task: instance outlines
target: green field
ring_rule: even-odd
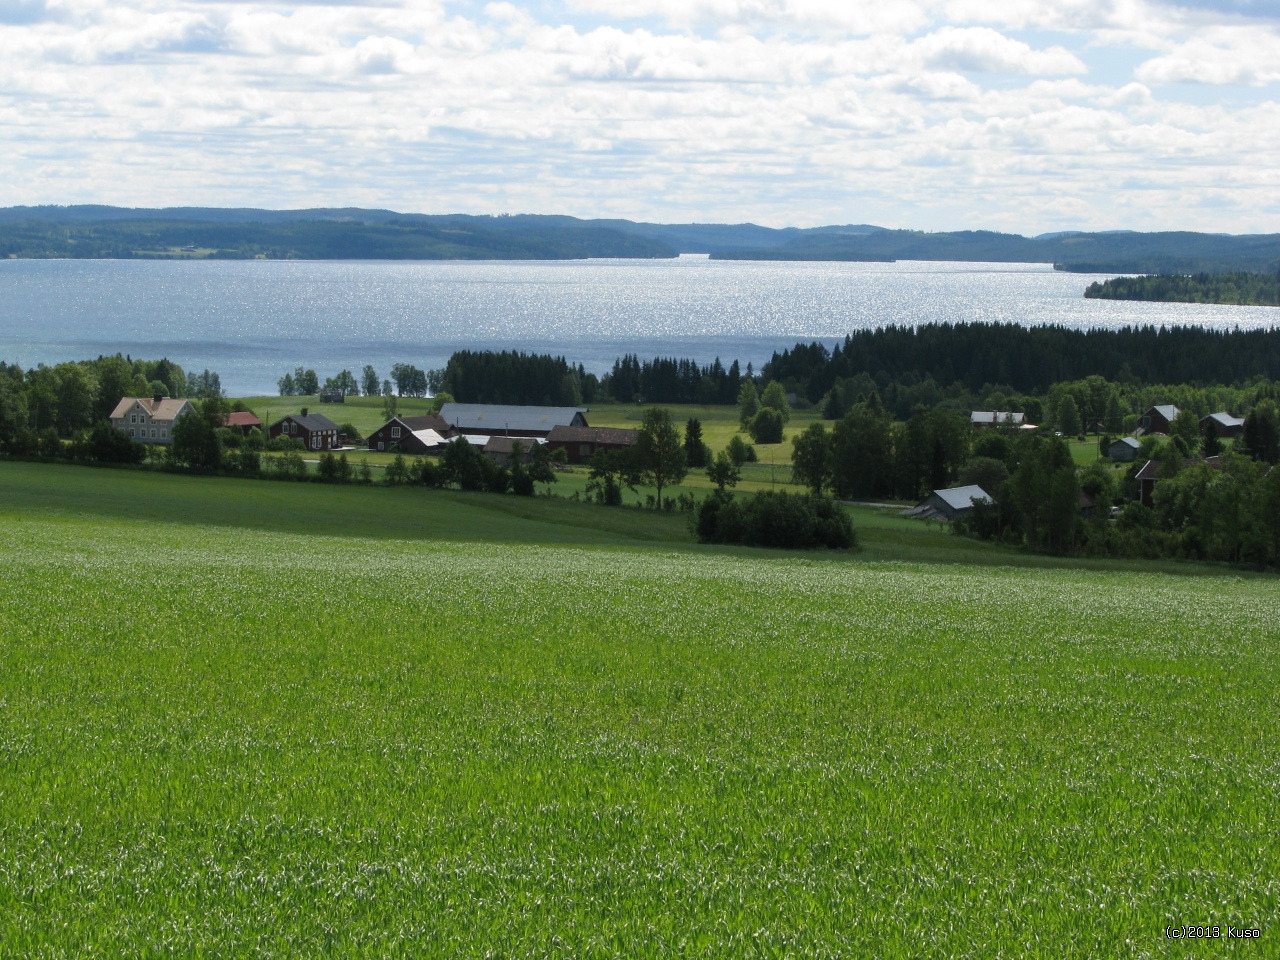
[[[1274,577],[1242,577],[1206,568],[1096,564],[1031,557],[864,510],[854,515],[866,549],[858,555],[782,555],[693,545],[680,517],[555,500],[213,479],[0,462],[0,956],[880,957],[1118,957],[1274,955],[1280,899],[1279,742],[1280,595]],[[1169,943],[1166,924],[1259,926],[1262,941]]]

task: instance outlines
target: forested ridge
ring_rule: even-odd
[[[1280,306],[1280,272],[1271,274],[1240,272],[1217,274],[1172,275],[1164,274],[1116,278],[1090,284],[1084,294],[1086,298],[1145,301],[1268,306]]]
[[[502,218],[398,217],[392,220],[310,219],[260,221],[185,219],[108,219],[94,220],[0,219],[0,257],[21,258],[311,259],[320,260],[347,259],[427,260],[444,259],[581,259],[595,257],[674,258],[675,249],[657,240],[584,224],[541,223],[535,226],[507,224]]]
[[[401,214],[394,211],[332,208],[287,211],[234,208],[134,209],[87,205],[0,208],[0,257],[130,258],[413,259],[570,259],[596,257],[659,258],[694,252],[727,259],[835,261],[884,261],[907,260],[1030,263],[1052,263],[1059,269],[1078,272],[1131,273],[1217,273],[1247,271],[1273,273],[1280,268],[1280,234],[1234,236],[1188,232],[1066,232],[1031,237],[987,231],[924,232],[858,224],[776,229],[752,224],[668,224],[550,215]]]
[[[1028,393],[1042,393],[1055,383],[1097,375],[1120,382],[1233,384],[1257,377],[1280,377],[1280,329],[1248,330],[1215,330],[1190,326],[1076,330],[1060,326],[962,323],[883,327],[855,332],[831,349],[820,343],[801,344],[773,355],[761,370],[764,378],[780,380],[814,403],[821,399],[838,380],[865,375],[881,383],[931,380],[942,386],[957,383],[973,391],[994,383]]]

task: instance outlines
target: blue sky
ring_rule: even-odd
[[[374,206],[414,212],[534,212],[668,221],[758,222],[776,226],[860,223],[929,230],[1193,229],[1237,233],[1280,232],[1280,0],[1002,0],[542,0],[528,3],[409,0],[276,4],[242,0],[0,0],[0,205],[97,202],[133,206]]]

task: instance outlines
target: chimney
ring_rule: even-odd
[[[153,396],[153,403],[157,405],[165,398],[165,394],[160,392],[156,392]]]
[[[308,414],[308,408],[304,407],[301,410],[301,416],[305,418]]]

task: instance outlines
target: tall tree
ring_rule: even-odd
[[[365,396],[377,396],[380,392],[380,381],[377,373],[375,369],[372,365],[365,365],[362,372],[361,379],[361,389]]]
[[[844,498],[878,496],[886,492],[890,461],[890,421],[886,414],[874,412],[866,401],[855,405],[836,425],[833,431],[832,450],[832,487],[837,497]]]
[[[701,421],[696,418],[689,418],[686,424],[685,431],[684,447],[688,468],[699,469],[707,465],[709,451],[702,437]]]
[[[319,381],[317,373],[313,370],[299,366],[295,370],[293,377],[298,396],[311,396],[319,393]]]
[[[760,399],[753,380],[749,376],[742,382],[737,399],[739,410],[739,421],[742,429],[746,430],[760,409]]]
[[[788,422],[790,418],[790,409],[783,386],[776,379],[768,384],[760,398],[761,407],[774,409],[780,414],[784,423]]]
[[[688,471],[685,455],[679,432],[672,421],[669,411],[663,408],[649,408],[645,413],[638,435],[636,450],[637,464],[644,482],[657,488],[657,504],[660,509],[663,505],[663,489],[670,485],[680,485]]]
[[[831,438],[823,423],[813,423],[802,433],[793,439],[793,480],[807,487],[816,495],[820,495],[831,479],[832,451]]]

